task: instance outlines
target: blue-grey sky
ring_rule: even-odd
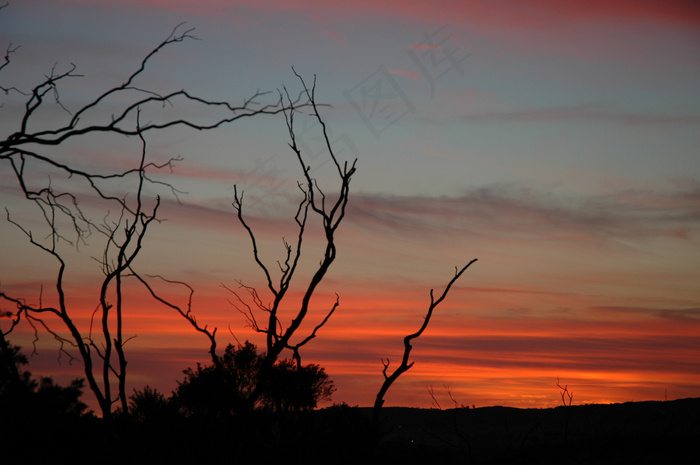
[[[310,82],[317,76],[316,95],[341,159],[358,158],[347,218],[339,238],[339,256],[317,302],[319,313],[338,292],[341,308],[308,350],[308,359],[326,366],[339,388],[334,400],[369,406],[381,381],[380,357],[397,359],[403,335],[420,324],[430,288],[439,288],[451,278],[455,266],[480,258],[458,284],[415,349],[416,364],[387,397],[388,405],[430,406],[425,386],[448,384],[463,403],[548,406],[560,399],[554,383],[557,375],[573,389],[580,403],[699,396],[700,248],[700,8],[692,2],[618,1],[571,2],[529,1],[361,2],[273,1],[150,2],[44,1],[14,1],[0,12],[0,46],[21,45],[0,75],[0,84],[28,90],[53,68],[64,70],[74,62],[83,76],[63,83],[61,102],[70,110],[128,77],[145,55],[183,21],[200,38],[174,45],[156,55],[139,84],[164,91],[183,88],[202,97],[239,102],[259,89],[272,92],[259,101],[274,101],[283,85],[295,93],[300,88],[291,66]],[[231,207],[234,182],[248,191],[249,211],[266,245],[267,259],[281,258],[281,236],[290,234],[299,171],[288,147],[283,117],[254,118],[212,132],[168,131],[148,137],[149,157],[157,162],[179,154],[184,158],[165,179],[184,191],[181,206],[165,191],[162,214],[169,220],[155,227],[140,265],[147,271],[190,282],[198,291],[200,319],[223,329],[229,325],[239,339],[254,338],[218,284],[234,285],[237,278],[259,286],[261,277],[252,263],[249,246]],[[132,384],[172,389],[184,365],[206,360],[206,344],[182,321],[151,302],[135,299]],[[1,286],[37,298],[39,278],[51,284],[51,271],[12,226],[2,222]],[[55,148],[54,156],[107,170],[133,163],[139,155],[139,143],[93,138]],[[297,137],[323,185],[331,192],[335,181],[324,160],[317,124],[300,118]],[[35,212],[17,197],[16,181],[2,160],[0,200],[15,216],[32,223]],[[84,315],[94,309],[89,251],[75,267],[76,311]],[[2,96],[0,130],[6,135],[16,130],[24,99],[18,94]],[[49,340],[34,362],[36,371],[60,374]],[[35,123],[49,126],[66,114],[51,104]],[[149,367],[149,354],[157,354],[161,371]],[[26,327],[17,342],[32,341]],[[109,116],[110,102],[95,118]],[[212,118],[196,108],[192,117]]]

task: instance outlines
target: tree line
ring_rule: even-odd
[[[0,89],[9,105],[0,106],[0,112],[21,107],[22,111],[2,117],[15,125],[0,141],[0,165],[13,174],[13,188],[34,205],[35,217],[44,224],[39,230],[16,218],[11,208],[6,206],[6,218],[46,259],[46,267],[54,270],[53,291],[56,298],[44,299],[42,295],[24,295],[0,283],[3,380],[0,389],[3,398],[22,396],[41,406],[39,399],[60,392],[62,408],[81,416],[86,407],[78,398],[83,388],[89,389],[99,405],[99,422],[114,431],[120,413],[130,412],[133,417],[147,422],[160,415],[215,418],[244,417],[254,412],[299,412],[313,410],[320,400],[329,399],[335,387],[322,366],[302,363],[302,349],[320,334],[341,303],[338,294],[319,323],[305,330],[313,296],[337,257],[336,234],[346,217],[351,181],[356,172],[357,160],[341,160],[334,152],[316,95],[316,77],[309,83],[293,69],[300,91],[296,94],[283,87],[275,93],[256,92],[240,104],[203,98],[183,90],[164,93],[141,83],[157,52],[197,37],[182,23],[142,58],[124,81],[90,97],[76,109],[61,101],[59,87],[65,81],[78,78],[77,66],[55,67],[33,85],[4,82],[3,74],[21,48],[10,43],[0,66]],[[192,306],[193,287],[172,277],[144,275],[139,269],[137,260],[152,225],[159,222],[160,196],[149,195],[149,187],[158,186],[176,194],[177,188],[152,176],[180,160],[177,156],[159,164],[148,159],[148,135],[173,127],[211,132],[246,118],[258,118],[280,114],[286,122],[291,154],[296,159],[301,179],[297,184],[299,200],[293,218],[297,231],[294,241],[284,241],[284,256],[271,264],[264,261],[255,231],[246,216],[245,186],[234,186],[232,212],[248,236],[253,258],[267,286],[263,291],[241,283],[238,289],[229,289],[253,331],[264,336],[264,347],[259,348],[249,342],[226,346],[222,354],[217,344],[217,330],[199,322]],[[124,331],[125,283],[137,282],[167,311],[174,311],[206,339],[211,363],[186,369],[182,380],[170,398],[146,386],[139,392],[127,393],[128,361]],[[85,378],[61,389],[46,378],[36,382],[18,368],[27,361],[7,339],[20,326],[56,339],[60,352],[81,362]],[[136,138],[141,145],[126,169],[105,172],[72,163],[54,155],[54,148],[94,136]],[[71,265],[65,254],[86,243],[89,236],[91,244],[101,243],[100,280],[94,291],[97,304],[88,328],[80,326],[75,317],[79,310],[70,302],[67,276]],[[430,290],[430,304],[417,332],[405,336],[402,362],[390,373],[390,360],[382,361],[384,380],[375,399],[373,421],[376,425],[388,388],[414,364],[409,359],[413,341],[426,330],[433,312],[475,259],[458,268],[437,298]],[[316,120],[337,180],[330,191],[331,180],[317,179],[297,142],[295,120],[306,113]],[[322,228],[321,253],[309,282],[301,285],[298,276],[300,259],[307,251],[311,226]],[[179,303],[159,293],[157,283],[185,288],[190,295],[186,303]],[[39,117],[52,104],[63,110],[64,117],[46,121]],[[158,110],[173,104],[196,109],[190,114],[172,114]],[[82,206],[88,198],[101,207],[98,216]],[[300,303],[288,303],[292,287],[302,292]],[[38,181],[38,171],[51,173],[58,181]],[[202,110],[214,112],[218,116],[201,119]],[[129,188],[115,193],[114,180]],[[104,110],[119,101],[119,109]],[[144,110],[152,117],[142,122]]]

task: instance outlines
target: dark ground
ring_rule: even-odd
[[[256,412],[249,417],[184,417],[166,412],[141,421],[128,418],[117,418],[111,434],[107,434],[101,420],[90,416],[76,417],[16,414],[0,416],[0,465],[46,463],[155,464],[351,464],[355,465],[442,464],[700,464],[700,398],[673,401],[574,406],[549,409],[520,409],[501,407],[440,410],[401,408],[384,408],[378,437],[372,428],[371,409],[344,405],[308,412],[284,415]]]
[[[386,463],[540,464],[700,464],[700,398],[660,402],[642,402],[605,405],[588,405],[542,409],[520,409],[501,407],[441,410],[394,408],[385,409],[382,427],[387,432],[380,442],[380,455],[387,458],[393,456],[398,460]]]

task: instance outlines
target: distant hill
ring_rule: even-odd
[[[380,457],[393,457],[392,463],[458,463],[499,464],[522,463],[545,464],[700,464],[700,397],[670,401],[634,402],[602,405],[598,404],[544,409],[522,409],[503,407],[439,410],[433,409],[387,408],[383,410],[381,429],[383,433],[380,443]]]
[[[375,465],[526,464],[576,465],[585,464],[700,464],[700,397],[664,402],[643,402],[603,405],[586,405],[545,409],[523,409],[500,407],[448,409],[384,408],[377,436],[372,425],[372,409],[337,405],[323,409],[299,412],[254,411],[242,416],[200,415],[185,416],[172,409],[155,409],[146,417],[117,416],[109,429],[101,420],[91,415],[68,415],[42,409],[22,410],[0,417],[4,423],[1,463],[82,463],[90,457],[99,457],[99,463],[109,465],[222,463],[233,464]]]

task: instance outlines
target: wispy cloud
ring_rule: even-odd
[[[700,308],[682,308],[678,309],[666,308],[632,307],[609,306],[603,307],[596,307],[592,309],[593,311],[637,316],[642,315],[655,318],[659,318],[676,322],[691,322],[695,324],[700,324]]]
[[[497,123],[503,122],[510,123],[553,123],[570,122],[574,123],[587,122],[606,124],[610,123],[641,126],[664,125],[697,125],[700,121],[700,115],[690,114],[685,115],[679,114],[663,114],[647,112],[633,112],[617,110],[602,104],[585,104],[581,105],[563,105],[554,107],[540,108],[517,109],[477,113],[462,116],[461,119],[467,122],[476,124]]]
[[[431,49],[435,50],[440,49],[441,46],[437,45],[418,43],[419,44],[414,44],[409,47],[409,49],[414,50],[427,50]]]
[[[392,74],[406,78],[415,81],[419,81],[424,78],[417,72],[412,70],[402,69],[393,69],[389,68],[387,71]]]
[[[700,231],[700,182],[691,180],[657,189],[652,188],[621,191],[615,194],[596,196],[554,192],[517,185],[493,185],[466,190],[462,195],[453,197],[396,196],[381,194],[364,194],[355,196],[348,208],[350,221],[362,227],[388,229],[401,234],[413,234],[463,232],[504,237],[537,237],[550,239],[602,241],[613,238],[671,237],[693,239],[693,231]]]
[[[602,0],[584,3],[574,2],[560,3],[542,0],[513,1],[506,7],[502,3],[492,4],[476,1],[448,1],[439,8],[428,2],[412,2],[408,3],[395,1],[381,2],[366,0],[350,3],[340,2],[331,4],[317,0],[307,0],[291,2],[285,0],[257,3],[244,0],[221,0],[209,2],[204,9],[182,0],[165,2],[158,0],[152,0],[145,2],[132,0],[128,3],[147,4],[157,8],[192,12],[202,14],[218,12],[223,7],[241,7],[254,8],[269,11],[299,11],[311,14],[321,10],[349,14],[362,11],[371,11],[378,16],[403,17],[418,19],[430,19],[443,16],[446,11],[456,19],[462,18],[467,19],[477,17],[487,20],[489,24],[508,25],[537,25],[558,20],[567,22],[625,18],[650,21],[694,25],[700,24],[700,9],[692,2],[677,1],[660,3],[652,0],[607,2]],[[73,0],[69,3],[82,4],[90,4],[95,2],[84,0]]]

